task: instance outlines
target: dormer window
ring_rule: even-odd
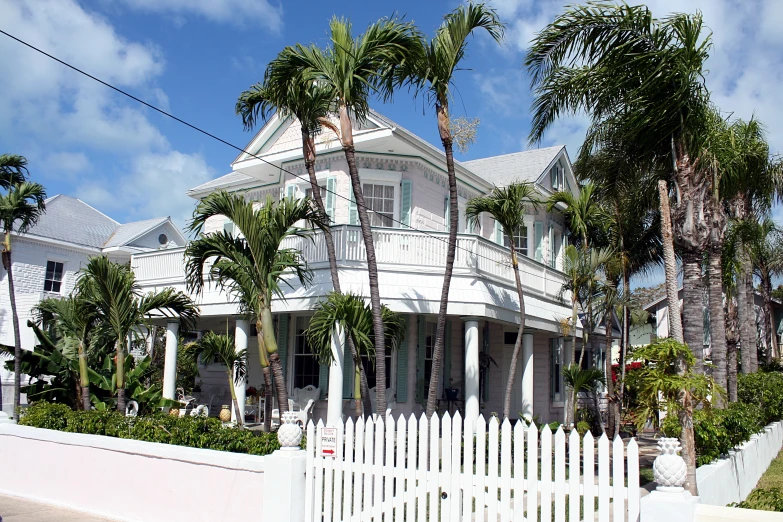
[[[561,191],[565,188],[564,170],[559,160],[550,170],[551,186],[554,191]]]

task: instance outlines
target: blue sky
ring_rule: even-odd
[[[250,139],[232,109],[239,93],[261,78],[266,63],[286,45],[297,43],[326,43],[327,22],[332,15],[350,17],[359,33],[370,22],[396,11],[431,34],[442,17],[459,3],[445,0],[383,2],[272,0],[59,0],[0,0],[0,28],[242,147]],[[79,197],[122,222],[170,214],[181,227],[194,204],[184,193],[188,188],[228,172],[236,152],[173,121],[160,116],[0,35],[0,63],[5,71],[0,77],[0,152],[22,153],[29,159],[32,176],[46,186],[50,195],[64,193]],[[783,76],[783,1],[701,1],[653,0],[647,3],[658,17],[676,10],[702,10],[707,24],[713,31],[715,46],[708,64],[707,81],[717,105],[745,119],[754,114],[766,124],[774,152],[783,149],[783,108],[778,95]],[[529,125],[530,92],[522,64],[528,40],[563,9],[564,2],[540,0],[494,0],[493,4],[509,28],[503,45],[498,45],[482,34],[471,42],[465,71],[459,72],[453,112],[481,119],[477,142],[462,160],[523,150]],[[437,144],[433,111],[401,92],[391,104],[374,106],[408,129]],[[581,116],[558,121],[546,136],[542,145],[567,144],[573,158],[582,139],[587,121]]]

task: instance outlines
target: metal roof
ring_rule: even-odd
[[[463,161],[462,165],[477,175],[497,186],[506,186],[514,182],[522,181],[535,182],[547,170],[564,146],[557,146],[514,153],[467,161]]]

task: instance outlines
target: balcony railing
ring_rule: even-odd
[[[436,273],[445,266],[448,234],[444,232],[423,232],[401,229],[373,228],[373,235],[379,268],[384,269],[395,267],[402,271],[420,269],[425,269]],[[483,276],[508,284],[514,284],[514,278],[507,249],[479,236],[470,234],[459,234],[454,269],[456,274]],[[132,267],[141,285],[158,284],[171,284],[184,281],[184,247],[133,255]],[[563,282],[563,273],[524,256],[519,256],[520,274],[523,285],[537,293],[553,297],[557,295]],[[366,264],[366,249],[358,226],[340,225],[332,228],[338,265],[342,267],[356,267]],[[312,269],[321,269],[329,265],[323,232],[316,232],[309,238],[290,237],[283,241],[282,247],[299,249]]]

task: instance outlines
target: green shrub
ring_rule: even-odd
[[[27,409],[19,421],[21,425],[78,433],[99,435],[231,452],[258,455],[268,455],[280,447],[276,434],[252,431],[236,428],[224,427],[218,419],[199,417],[174,417],[160,413],[138,417],[126,417],[114,411],[74,411],[61,404],[36,402]]]
[[[739,503],[730,504],[730,507],[735,507],[760,510],[783,512],[783,492],[778,488],[772,488],[768,489],[756,489],[748,496],[746,500]]]
[[[764,413],[764,425],[783,419],[783,374],[776,372],[759,372],[748,374],[742,374],[738,376],[738,401],[747,404],[754,404],[760,407]]]

